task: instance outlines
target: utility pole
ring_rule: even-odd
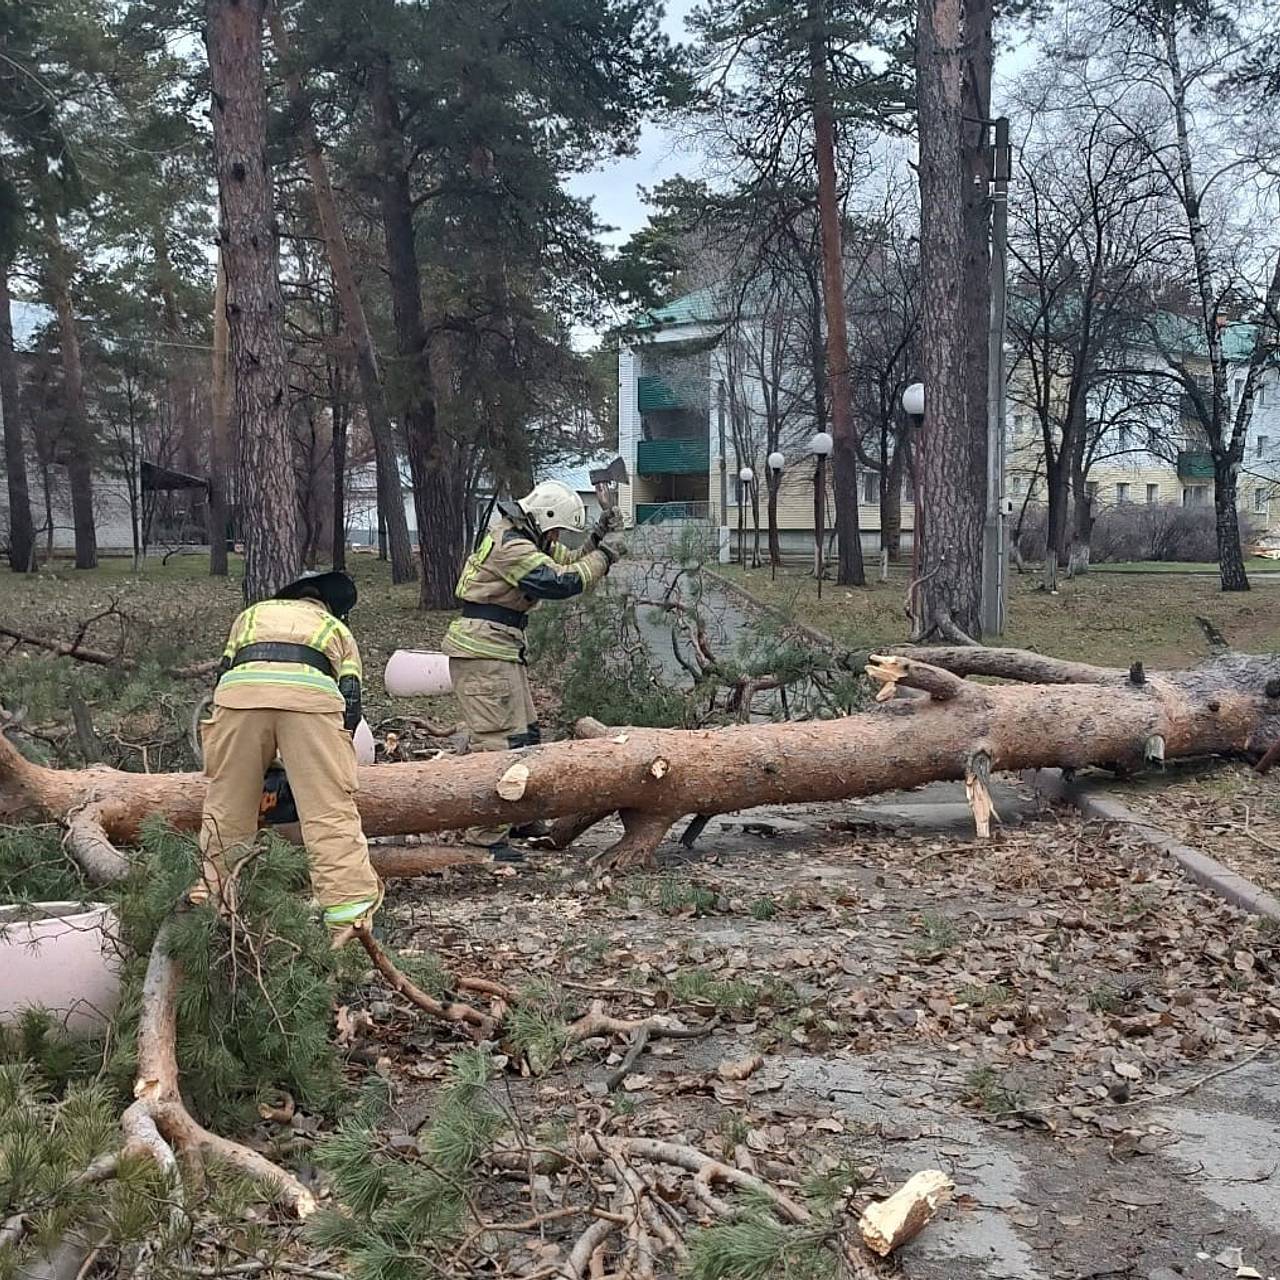
[[[984,526],[981,619],[983,636],[1001,635],[1004,631],[1007,599],[1007,533],[1005,503],[1006,372],[1008,189],[1011,167],[1009,119],[1002,117],[991,122],[993,130],[993,156],[991,194],[991,303],[988,343],[988,427],[986,516]]]

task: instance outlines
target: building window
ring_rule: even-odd
[[[1159,499],[1159,484],[1149,483],[1146,486],[1146,500],[1147,504],[1155,504]]]
[[[1268,437],[1264,435],[1259,435],[1256,439],[1256,456],[1260,459],[1265,456],[1268,444]]]
[[[1010,493],[1015,496],[1022,495],[1024,481],[1021,475],[1016,475],[1011,478],[1010,487]]]
[[[1128,424],[1119,426],[1118,435],[1119,447],[1121,451],[1128,451],[1132,450],[1134,443],[1133,428]]]
[[[914,489],[912,479],[910,472],[904,469],[901,484],[901,501],[904,503],[914,503]]]
[[[1267,514],[1269,507],[1269,494],[1267,489],[1263,488],[1255,488],[1253,492],[1253,510],[1255,514]]]
[[[1115,484],[1115,500],[1117,504],[1123,504],[1131,501],[1130,493],[1131,487],[1129,483],[1122,483]]]
[[[1187,507],[1196,507],[1206,505],[1208,500],[1208,487],[1204,485],[1192,485],[1182,487],[1182,506]]]
[[[1160,433],[1158,428],[1154,427],[1148,427],[1147,432],[1147,451],[1154,454],[1159,452],[1160,444]]]
[[[1085,486],[1087,498],[1092,502],[1096,501],[1098,495],[1099,487],[1098,482],[1088,481]]]
[[[873,471],[865,470],[861,472],[861,502],[865,505],[875,505],[879,500],[879,473]]]
[[[1257,404],[1265,407],[1268,403],[1268,388],[1265,382],[1260,381],[1257,386],[1256,397]]]
[[[1237,403],[1243,398],[1245,378],[1238,376],[1234,379],[1233,392],[1233,398]]]

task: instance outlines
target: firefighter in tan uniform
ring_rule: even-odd
[[[310,573],[242,612],[233,624],[220,666],[211,718],[201,725],[207,787],[199,839],[204,861],[202,877],[189,896],[196,903],[221,894],[224,879],[256,835],[265,773],[277,757],[283,761],[296,805],[309,858],[313,889],[328,926],[335,931],[368,921],[379,906],[383,889],[371,865],[356,805],[357,771],[352,735],[361,718],[361,662],[356,643],[344,620],[356,601],[356,586],[344,572]]]
[[[575,552],[558,542],[562,530],[586,531],[585,509],[579,496],[560,482],[546,481],[517,502],[499,501],[500,520],[485,534],[467,560],[454,594],[462,601],[462,615],[451,623],[444,640],[453,688],[469,731],[472,751],[501,751],[536,745],[541,739],[527,674],[524,633],[529,612],[542,600],[566,599],[579,594],[601,581],[626,549],[605,539],[622,521],[614,508],[603,512],[582,549]],[[517,862],[523,856],[508,843],[510,827],[474,828],[465,833],[467,843],[488,848],[496,861]]]

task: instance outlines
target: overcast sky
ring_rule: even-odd
[[[664,130],[650,124],[643,127],[637,154],[610,161],[595,172],[572,179],[568,186],[575,195],[592,197],[598,220],[615,229],[604,238],[611,244],[620,243],[646,222],[647,212],[638,189],[652,187],[665,178],[680,172],[695,174],[700,167],[697,157],[680,153],[674,138]],[[694,9],[696,0],[666,0],[665,30],[673,41],[682,42],[689,38],[684,21],[685,15]]]
[[[702,168],[701,157],[685,150],[673,134],[651,123],[643,127],[636,155],[609,160],[597,170],[571,179],[568,186],[575,195],[592,197],[598,219],[613,230],[603,237],[610,244],[620,244],[644,224],[649,212],[641,197],[640,188],[651,188],[663,179],[681,173],[696,178]],[[1015,47],[998,50],[996,71],[996,90],[1028,67],[1034,55],[1029,42],[1021,41]],[[681,42],[690,40],[684,19],[695,7],[698,0],[667,0],[663,25],[671,40]]]

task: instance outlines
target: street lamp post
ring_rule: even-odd
[[[744,507],[751,498],[754,475],[752,468],[745,466],[739,471],[740,491],[739,518],[739,530],[740,558],[744,568],[746,567],[746,556],[744,536],[744,528],[745,518]],[[753,553],[752,567],[755,567],[755,557]],[[754,505],[753,507],[753,525],[754,523]]]
[[[785,464],[784,454],[775,450],[768,455],[767,465],[771,474],[769,491],[770,499],[770,513],[774,512],[776,505],[776,494],[781,482],[781,474]],[[771,580],[776,580],[778,550],[775,545],[776,535],[775,521],[771,513],[769,554],[771,563]]]
[[[918,428],[922,426],[925,407],[925,389],[923,383],[917,382],[908,385],[903,391],[901,401],[904,412],[907,416],[912,427]],[[913,492],[912,561],[911,579],[913,584],[919,582],[919,562],[920,534],[922,519],[922,504],[920,500],[920,490],[917,485]],[[908,591],[908,610],[913,613],[915,594],[913,589]]]
[[[814,488],[815,554],[815,571],[817,579],[817,595],[821,599],[824,568],[826,465],[833,448],[833,438],[828,432],[818,432],[811,439],[809,448],[815,459]]]
[[[1010,121],[1002,117],[991,122],[993,130],[993,170],[989,202],[992,210],[990,271],[991,299],[988,339],[988,369],[987,496],[984,529],[981,623],[984,635],[1000,635],[1005,627],[1007,581],[1005,463],[1006,366],[1004,346],[1007,326],[1007,233],[1008,185],[1011,173]]]

